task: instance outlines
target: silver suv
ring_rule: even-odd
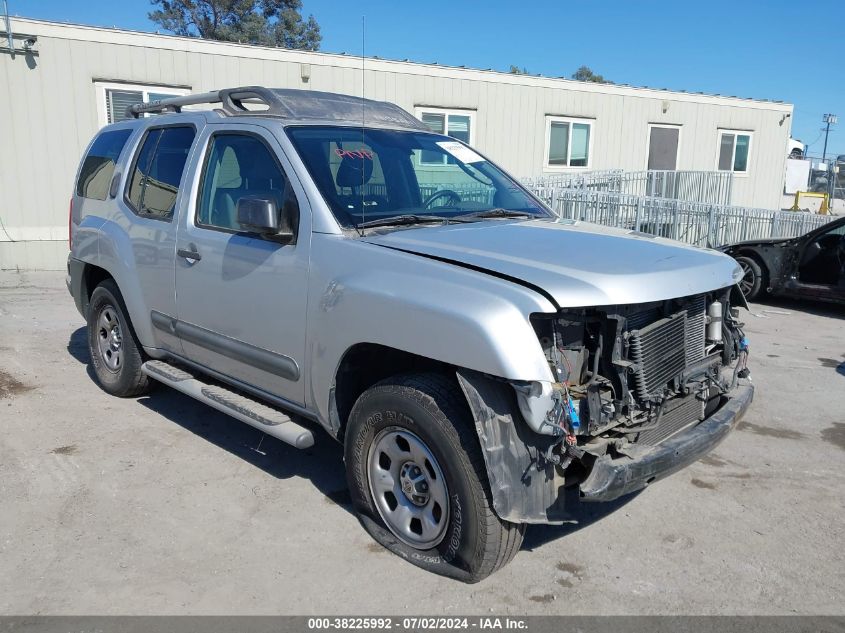
[[[130,107],[132,119],[102,128],[85,152],[71,203],[68,288],[87,323],[92,367],[104,391],[129,398],[146,392],[154,379],[300,449],[312,446],[317,426],[344,445],[349,491],[362,524],[380,544],[420,567],[468,582],[478,581],[504,565],[518,552],[527,523],[563,523],[581,501],[607,501],[634,492],[698,459],[725,437],[753,399],[746,365],[748,345],[738,320],[740,266],[726,255],[634,232],[560,220],[539,200],[487,158],[456,139],[437,134],[393,104],[327,93],[246,87]],[[215,110],[181,109],[202,102]]]

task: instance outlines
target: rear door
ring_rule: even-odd
[[[193,202],[179,223],[175,269],[178,322],[176,326],[186,359],[257,389],[298,404],[304,403],[305,391],[301,368],[305,353],[310,215],[305,194],[273,132],[260,125],[209,124],[200,140],[202,149],[194,161]],[[280,208],[287,196],[295,196],[301,210],[296,242],[287,244],[244,232],[236,219],[237,200],[245,196],[275,199]]]
[[[114,252],[101,252],[102,257],[124,262],[129,261],[130,278],[117,280],[128,302],[135,300],[134,289],[143,304],[135,307],[144,314],[133,314],[135,318],[151,319],[154,324],[161,319],[161,315],[176,316],[174,277],[174,266],[176,235],[176,211],[185,200],[185,167],[190,157],[198,131],[202,126],[202,121],[184,122],[167,125],[153,126],[143,131],[134,148],[125,179],[125,186],[116,199],[119,212],[109,220],[120,226],[121,231],[111,231],[113,240],[100,240],[100,251],[110,249]],[[153,346],[177,353],[181,352],[180,343],[170,329],[153,327]],[[123,265],[112,269],[124,269]]]

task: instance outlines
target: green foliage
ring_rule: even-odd
[[[529,72],[526,67],[522,67],[520,70],[520,67],[514,65],[510,65],[509,73],[512,74],[522,75],[523,74],[527,75]]]
[[[321,38],[320,28],[313,16],[303,19],[300,10],[302,6],[301,0],[150,0],[155,10],[149,13],[149,18],[164,29],[178,35],[209,39],[314,51],[319,49]]]
[[[571,77],[574,80],[591,82],[612,84],[613,82],[605,78],[601,75],[595,74],[589,67],[581,65]]]

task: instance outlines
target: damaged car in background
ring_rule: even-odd
[[[733,256],[742,267],[744,274],[739,286],[748,300],[754,300],[767,295],[811,299],[836,303],[845,303],[845,218],[834,219],[827,224],[795,238],[774,238],[741,242],[721,247],[719,250]]]
[[[148,391],[152,381],[165,384],[299,449],[311,447],[320,429],[342,444],[350,494],[361,524],[381,545],[415,565],[466,582],[477,582],[503,566],[518,552],[527,524],[558,524],[572,517],[575,503],[606,502],[642,489],[702,457],[726,436],[751,403],[753,392],[747,365],[749,346],[740,317],[742,269],[729,255],[642,234],[559,219],[544,204],[486,157],[454,138],[437,133],[394,104],[320,92],[244,87],[132,106],[129,119],[103,128],[86,151],[71,202],[68,287],[87,324],[93,373],[105,392],[131,398]],[[198,103],[214,104],[215,110],[179,110]]]

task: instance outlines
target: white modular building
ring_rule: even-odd
[[[562,79],[338,54],[280,49],[157,34],[12,18],[11,50],[6,32],[0,38],[0,85],[5,86],[0,108],[0,269],[62,269],[67,255],[67,211],[75,174],[82,151],[99,127],[124,118],[126,107],[132,103],[226,87],[250,85],[336,92],[395,102],[438,131],[468,142],[519,178],[610,169],[639,171],[649,169],[718,171],[733,172],[732,203],[774,209],[780,205],[793,105],[779,102]]]

